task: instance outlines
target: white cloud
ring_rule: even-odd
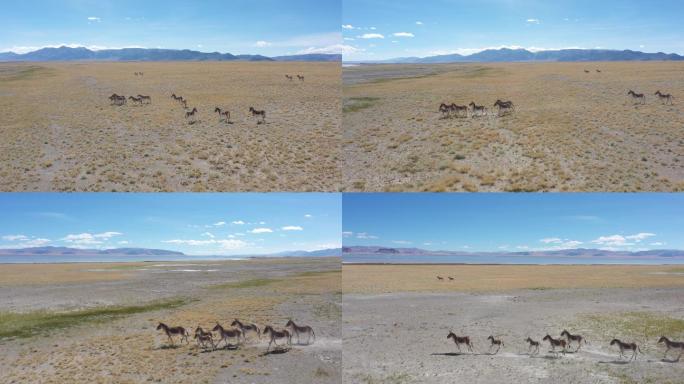
[[[562,239],[558,238],[545,238],[540,240],[540,242],[547,244],[552,243],[561,243],[562,241]]]
[[[118,242],[117,243],[117,244],[124,245],[130,244],[129,243],[129,241],[123,240]]]
[[[393,240],[392,242],[396,244],[406,245],[411,244],[412,244],[412,242],[404,240]]]
[[[415,24],[418,25],[423,25],[423,22],[419,21],[416,21]]]
[[[396,32],[398,33],[393,33],[393,36],[398,37],[408,37],[412,38],[416,36],[412,33],[408,32]]]
[[[652,233],[642,232],[637,234],[629,235],[625,236],[621,235],[600,236],[600,237],[591,242],[597,244],[604,246],[610,246],[614,247],[627,246],[634,245],[648,238],[655,236],[657,236]]]
[[[282,229],[280,230],[287,231],[301,231],[304,229],[300,226],[284,226],[280,228]]]
[[[272,229],[268,228],[254,228],[253,230],[249,231],[249,232],[253,234],[268,233],[272,233],[273,231]]]
[[[246,241],[231,239],[219,239],[197,240],[188,240],[174,239],[172,240],[166,240],[161,242],[165,243],[178,244],[192,246],[198,246],[217,245],[224,249],[238,249],[247,247],[249,245]]]
[[[353,232],[349,231],[343,231],[342,233],[343,237],[349,237],[353,236]]]
[[[273,44],[267,41],[259,40],[261,41],[257,41],[255,44],[256,47],[261,47],[261,48],[270,46]]]
[[[50,243],[52,241],[51,240],[44,238],[34,238],[27,241],[26,241],[21,244],[22,247],[37,247],[45,245]]]
[[[350,30],[355,28],[350,24],[344,24],[346,25],[342,25],[343,30],[344,29],[346,29]]]
[[[310,214],[305,214],[304,217],[308,219],[312,218],[313,216]]]
[[[644,232],[633,235],[625,236],[625,238],[629,240],[633,240],[637,242],[639,242],[647,238],[651,237],[656,236],[655,234],[651,233],[642,233]]]
[[[367,234],[369,233],[362,232],[361,233],[357,233],[356,236],[357,239],[378,239],[378,236]]]
[[[357,53],[358,49],[352,46],[344,44],[334,44],[329,46],[317,47],[311,47],[298,51],[297,54],[344,54]]]
[[[213,239],[214,237],[215,239],[215,235],[209,232],[205,232],[200,235],[205,236]]]
[[[529,24],[540,24],[540,20],[535,18],[530,18],[525,21]]]
[[[20,235],[8,235],[2,236],[2,239],[8,241],[25,241],[29,239],[29,237],[24,235],[18,234]]]
[[[93,16],[89,17],[86,19],[90,22],[101,22],[101,18],[100,17],[96,17]]]
[[[356,37],[363,39],[384,39],[384,37],[382,34],[376,33],[367,33]]]
[[[232,221],[231,224],[236,225],[244,225],[245,223],[244,221],[240,220],[234,220],[236,221]]]
[[[652,246],[662,246],[666,244],[663,242],[654,242],[649,244]]]
[[[344,40],[347,41],[355,41],[356,39],[349,37],[344,37]]]
[[[62,241],[73,244],[80,245],[93,245],[102,244],[106,241],[113,237],[123,235],[119,232],[110,231],[108,232],[99,233],[95,234],[87,233],[74,234],[70,234],[61,239]]]
[[[226,225],[226,222],[224,221],[220,221],[215,223],[212,225],[217,227]]]

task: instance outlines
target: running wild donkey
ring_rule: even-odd
[[[529,344],[528,351],[532,350],[531,355],[535,355],[535,354],[539,353],[540,343],[540,342],[532,340],[529,336],[525,341]]]
[[[289,320],[284,328],[289,328],[297,337],[297,343],[300,344],[300,334],[307,334],[307,338],[306,345],[310,344],[311,337],[313,337],[314,343],[316,338],[312,327],[304,325],[305,326],[298,326],[293,320]]]
[[[638,93],[633,92],[635,91],[629,90],[628,95],[631,96],[635,103],[642,104],[646,104],[646,99],[644,94]]]
[[[577,335],[570,334],[567,330],[563,330],[562,334],[561,332],[561,337],[566,337],[568,346],[569,347],[572,342],[576,342],[577,343],[577,347],[575,350],[576,353],[581,347],[583,341],[586,346],[586,339],[583,338],[583,336],[577,334]]]
[[[678,342],[669,340],[667,337],[663,336],[659,339],[658,343],[664,343],[666,347],[666,350],[664,354],[663,358],[665,358],[670,350],[670,349],[679,350],[679,354],[677,358],[678,362],[681,357],[681,356],[684,352],[684,342]]]
[[[497,347],[496,352],[495,350],[494,354],[497,354],[501,347],[505,345],[501,339],[496,339],[491,335],[486,339],[490,341],[490,351],[492,347],[496,345]]]
[[[473,352],[473,346],[471,341],[469,337],[467,336],[460,337],[455,334],[452,331],[448,333],[447,339],[453,339],[458,349],[459,353],[461,352],[460,345],[461,344],[465,344],[470,352]]]
[[[619,348],[620,352],[620,356],[619,354],[620,359],[625,356],[624,351],[633,351],[632,355],[630,358],[630,362],[632,359],[636,360],[637,355],[637,351],[641,353],[640,349],[636,343],[630,343],[622,342],[621,340],[617,339],[613,339],[610,343],[611,347],[612,346],[617,344]]]
[[[661,93],[659,90],[655,92],[655,95],[657,95],[660,101],[664,104],[668,104],[672,105],[673,103],[673,98],[671,94],[665,94]]]
[[[231,324],[232,327],[236,327],[241,330],[243,336],[243,340],[246,340],[246,335],[249,331],[256,334],[258,339],[260,339],[261,335],[261,331],[259,327],[255,324],[251,323],[244,323],[240,322],[237,318]]]
[[[228,339],[231,338],[236,338],[236,346],[240,346],[240,339],[243,335],[241,330],[237,329],[231,329],[227,330],[222,327],[218,322],[215,327],[211,330],[219,333],[220,339],[215,345],[219,345],[221,341],[224,341],[225,346],[229,348]]]
[[[547,334],[543,339],[543,341],[548,341],[552,349],[552,351],[556,356],[558,353],[558,351],[556,351],[556,347],[558,347],[562,348],[562,352],[565,356],[567,344],[565,339],[555,339],[551,337],[551,336]]]
[[[277,340],[280,339],[285,339],[286,345],[291,345],[292,341],[291,340],[291,333],[286,329],[280,330],[276,330],[271,326],[269,325],[264,328],[263,335],[270,335],[267,353],[270,349],[270,345],[274,344],[278,347]]]
[[[165,324],[160,322],[156,329],[159,330],[163,330],[169,339],[172,345],[174,344],[172,336],[178,335],[182,336],[180,342],[184,340],[189,344],[188,337],[188,333],[184,328],[180,326],[174,327],[170,327]]]

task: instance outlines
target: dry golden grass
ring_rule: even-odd
[[[341,143],[340,66],[336,63],[278,63],[174,62],[170,63],[66,63],[0,64],[0,182],[2,191],[334,191],[340,189],[341,177],[339,166]],[[112,107],[107,98],[113,93],[128,95],[151,95],[153,105]],[[183,108],[169,97],[173,93],[184,96],[190,108],[198,107],[199,122],[189,125]],[[267,123],[258,125],[248,111],[250,106],[267,111]],[[213,111],[216,106],[229,109],[234,125],[221,122]],[[287,73],[305,75],[306,82],[289,82],[283,76]],[[145,72],[143,77],[133,76],[136,71]]]
[[[0,286],[19,285],[42,285],[64,283],[82,283],[100,281],[113,281],[125,279],[131,276],[131,270],[144,267],[145,263],[118,263],[114,264],[106,263],[69,263],[65,264],[3,264],[0,268]]]
[[[684,287],[684,278],[675,266],[582,265],[570,266],[496,265],[344,265],[342,283],[343,293],[374,293],[440,291],[499,291],[523,289],[592,288]],[[444,277],[445,281],[436,280],[437,275]],[[454,277],[455,281],[448,281],[447,276]]]
[[[314,304],[321,302],[320,294],[336,293],[340,291],[340,272],[329,272],[297,275],[276,279],[273,284],[241,289],[207,289],[191,304],[161,313],[139,315],[138,319],[126,319],[107,325],[111,330],[82,331],[83,335],[71,335],[62,340],[51,340],[50,345],[26,347],[16,356],[0,354],[0,366],[7,368],[0,376],[4,382],[79,383],[129,383],[152,382],[175,383],[211,383],[220,369],[236,364],[242,364],[254,361],[265,351],[257,347],[245,347],[237,351],[223,351],[204,353],[194,345],[175,348],[165,348],[168,342],[163,334],[154,330],[160,317],[170,324],[182,324],[189,327],[202,326],[209,329],[219,321],[226,323],[237,317],[250,320],[259,324],[284,324],[288,318],[278,313],[277,306],[293,299],[298,295],[297,301]],[[258,374],[269,375],[269,365],[264,365]],[[249,367],[240,373],[247,375],[252,374]]]
[[[345,68],[344,100],[374,100],[363,108],[347,109],[343,116],[344,186],[345,191],[672,191],[684,189],[684,105],[681,101],[684,97],[684,62],[613,62],[609,63],[527,63],[438,65],[432,66],[388,65]],[[513,100],[518,111],[505,117],[463,118],[442,119],[437,107],[442,101],[463,105],[473,101],[494,111],[492,106],[496,99]],[[626,94],[629,89],[646,94],[648,104],[636,107]],[[675,97],[674,106],[660,105],[653,93],[658,89]],[[382,78],[384,72],[393,78]]]

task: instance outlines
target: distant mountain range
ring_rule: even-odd
[[[341,61],[341,55],[335,54],[313,54],[271,57],[259,55],[237,55],[215,52],[208,53],[190,50],[156,49],[136,48],[111,49],[94,51],[83,47],[74,48],[63,46],[56,48],[44,48],[23,54],[19,54],[12,52],[6,52],[0,53],[0,61],[28,61],[32,62],[41,61],[304,61],[309,62],[313,61],[336,62]]]
[[[501,49],[491,49],[468,55],[453,54],[424,57],[406,57],[375,61],[364,61],[364,63],[406,63],[429,64],[471,62],[580,62],[603,61],[653,61],[684,60],[684,56],[662,53],[647,53],[629,50],[575,49],[552,50],[533,52],[523,49],[513,49],[503,48]]]
[[[631,257],[646,258],[671,258],[684,257],[684,250],[653,250],[632,252],[626,251],[615,251],[595,249],[588,249],[582,248],[561,250],[545,251],[501,252],[474,252],[452,251],[434,251],[417,248],[401,248],[374,246],[346,246],[341,249],[343,254],[350,254],[364,255],[377,254],[387,254],[401,256],[501,256],[554,257],[574,257],[578,258],[607,257],[612,257],[627,258]]]
[[[186,255],[181,252],[157,249],[137,248],[119,248],[102,250],[94,249],[82,249],[63,247],[45,246],[47,247],[35,247],[16,249],[0,249],[0,257],[5,256],[53,256],[57,257],[62,256],[82,256],[86,257],[107,256],[172,256],[175,258]],[[333,256],[341,256],[342,250],[340,248],[311,251],[287,251],[259,256],[286,257],[310,257]],[[256,255],[239,255],[245,257]]]

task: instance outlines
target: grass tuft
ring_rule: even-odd
[[[356,112],[364,109],[369,108],[376,104],[379,98],[375,97],[351,97],[353,98],[348,98],[344,100],[343,112],[345,113]]]
[[[45,335],[54,330],[67,328],[88,323],[98,323],[113,320],[125,316],[140,313],[180,307],[188,303],[188,299],[179,298],[167,300],[157,301],[142,305],[128,306],[111,306],[92,308],[65,312],[45,311],[36,311],[24,313],[0,312],[0,339],[13,338],[26,338],[41,335]]]

